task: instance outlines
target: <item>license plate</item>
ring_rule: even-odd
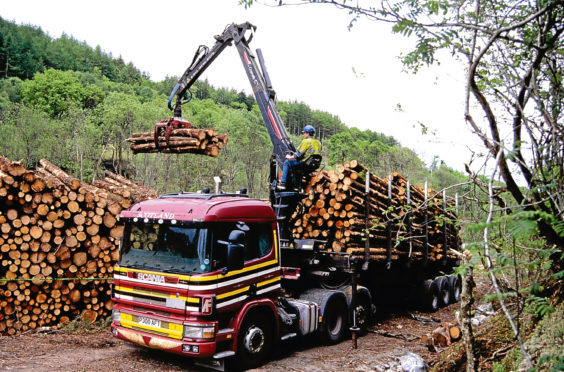
[[[138,323],[143,325],[152,327],[159,328],[161,327],[161,321],[159,320],[154,319],[145,317],[139,317],[138,319]]]

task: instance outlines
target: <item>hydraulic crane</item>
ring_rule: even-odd
[[[215,35],[215,44],[210,48],[204,45],[200,45],[196,52],[190,65],[185,71],[169,95],[168,108],[174,111],[174,117],[157,123],[155,127],[155,145],[159,147],[158,137],[164,133],[168,143],[171,129],[185,127],[191,125],[182,118],[182,105],[190,101],[191,95],[190,88],[226,47],[234,44],[237,49],[268,132],[273,145],[273,153],[270,170],[270,198],[278,218],[282,224],[295,209],[301,196],[299,190],[308,179],[309,174],[320,166],[321,158],[317,157],[290,176],[289,187],[290,191],[284,192],[276,191],[279,170],[283,164],[287,154],[294,154],[296,150],[287,132],[276,106],[276,95],[266,69],[261,49],[256,50],[256,58],[250,49],[249,44],[257,27],[247,22],[242,24],[231,24],[226,27],[221,35]],[[289,237],[283,236],[282,241],[287,242]]]

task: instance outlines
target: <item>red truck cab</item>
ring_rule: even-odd
[[[115,269],[113,289],[114,307],[112,329],[114,336],[143,346],[195,357],[219,360],[234,355],[239,347],[253,365],[264,361],[278,332],[278,315],[275,302],[281,293],[281,276],[276,217],[271,207],[263,201],[249,199],[245,195],[180,194],[162,195],[157,199],[141,202],[120,215],[125,224],[120,250],[120,260]]]

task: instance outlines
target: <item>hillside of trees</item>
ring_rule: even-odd
[[[104,168],[112,168],[142,183],[165,192],[182,190],[193,191],[213,184],[213,176],[221,174],[226,190],[247,187],[252,196],[265,198],[271,145],[254,97],[232,89],[212,86],[205,80],[196,82],[193,88],[193,101],[184,106],[184,115],[195,127],[212,128],[229,135],[230,144],[217,159],[194,155],[130,154],[126,140],[133,132],[152,130],[154,123],[172,115],[166,107],[167,96],[178,79],[173,76],[155,83],[131,64],[107,54],[98,45],[94,48],[65,34],[55,39],[44,33],[39,27],[15,24],[0,18],[0,136],[3,140],[0,146],[0,153],[12,159],[22,159],[26,166],[32,167],[42,158],[47,158],[82,180],[90,181],[99,177]],[[324,146],[324,164],[329,168],[356,158],[381,176],[396,171],[420,183],[426,180],[436,189],[464,179],[463,175],[443,165],[430,171],[413,150],[401,146],[396,139],[381,133],[347,127],[336,115],[312,109],[304,102],[278,102],[278,108],[288,130],[299,143],[301,130],[305,124],[312,124]]]

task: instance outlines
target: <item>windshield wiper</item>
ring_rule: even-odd
[[[191,268],[183,267],[181,268],[173,268],[165,269],[161,270],[164,272],[175,273],[195,273],[193,272],[200,273],[206,273],[204,272],[198,271],[199,267],[193,267]]]
[[[125,265],[132,268],[143,269],[150,268],[149,266],[143,263],[140,263],[136,261],[134,263],[130,263],[126,262]]]
[[[185,268],[178,269],[174,268],[171,268],[167,269],[161,269],[162,272],[171,273],[181,273],[185,272],[184,269]]]

